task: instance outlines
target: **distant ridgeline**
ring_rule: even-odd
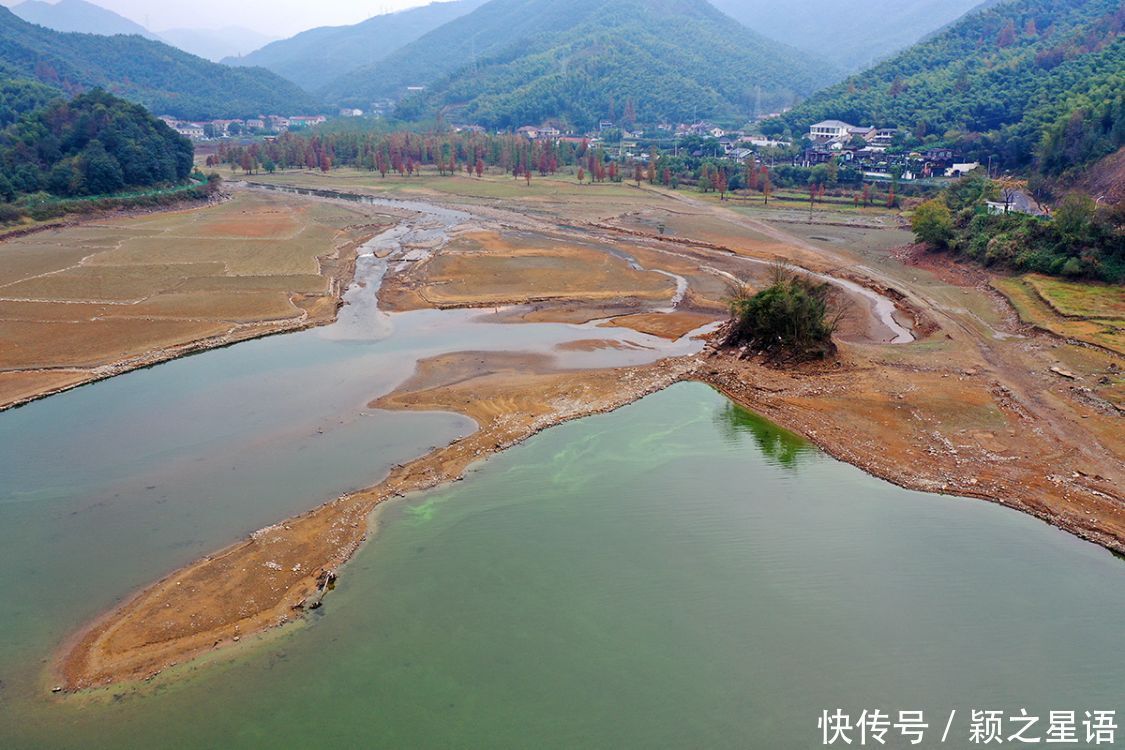
[[[1055,174],[1080,166],[1118,149],[1123,143],[1122,81],[1125,77],[1125,9],[1120,0],[1013,0],[972,13],[944,31],[881,64],[819,93],[769,125],[772,133],[787,130],[800,137],[814,122],[829,119],[912,131],[917,143],[955,145],[968,157],[997,157],[1006,166],[1021,167],[1032,164],[1040,147],[1042,169]]]
[[[832,66],[750,31],[703,0],[495,0],[432,31],[371,66],[344,75],[321,92],[331,101],[364,107],[377,98],[397,96],[411,87],[426,87],[401,102],[396,114],[403,119],[424,119],[444,110],[448,120],[494,127],[517,127],[550,119],[579,128],[596,127],[600,121],[681,122],[701,118],[744,117],[760,107],[764,112],[787,105],[840,77]]]
[[[316,91],[348,72],[374,64],[428,32],[479,7],[485,0],[451,0],[376,16],[354,25],[313,28],[286,39],[273,42],[247,55],[223,59],[224,63],[235,66],[258,66],[266,68],[294,82],[310,91]],[[357,105],[366,110],[370,104],[369,99]]]
[[[185,119],[232,118],[271,112],[318,111],[321,105],[298,86],[262,68],[234,68],[207,61],[161,43],[137,36],[106,36],[58,32],[23,21],[7,9],[0,6],[0,79],[30,79],[70,95],[99,87],[148,107],[152,111]]]
[[[26,109],[14,123],[0,131],[0,202],[9,203],[25,196],[43,192],[62,197],[103,196],[127,189],[182,184],[193,171],[193,145],[140,106],[100,91],[75,96],[70,102],[59,99],[44,107]],[[20,84],[5,84],[0,91],[19,90]],[[32,102],[38,92],[32,84],[26,101]]]

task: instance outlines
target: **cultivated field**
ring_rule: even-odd
[[[1120,287],[1098,284],[1069,282],[1033,274],[1021,277],[996,279],[992,284],[1009,299],[1023,321],[1064,337],[1087,342],[1125,355],[1125,291]]]
[[[359,207],[243,192],[221,205],[132,217],[124,216],[41,232],[0,242],[0,407],[197,348],[325,322],[333,319],[341,285],[350,279],[355,248],[390,219]]]

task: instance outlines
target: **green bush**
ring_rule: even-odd
[[[757,351],[765,351],[775,358],[802,360],[827,357],[836,352],[832,337],[841,315],[830,310],[830,286],[794,272],[780,265],[775,271],[773,284],[752,296],[743,288],[734,293],[730,302],[731,321],[726,337],[726,344],[733,346],[748,346]]]

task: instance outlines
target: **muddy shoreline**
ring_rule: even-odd
[[[735,403],[802,437],[836,460],[853,465],[872,476],[908,490],[988,501],[1035,517],[1046,523],[1083,540],[1105,548],[1118,556],[1125,557],[1125,537],[1108,533],[1096,527],[1063,516],[1044,506],[1029,504],[1010,494],[986,491],[953,477],[924,476],[876,461],[872,457],[848,447],[846,443],[824,438],[815,427],[820,423],[816,418],[776,408],[767,400],[755,395],[755,386],[731,377],[730,372],[712,370],[707,372],[699,372],[691,379],[711,386]],[[1125,498],[1117,497],[1114,502],[1123,502]]]
[[[463,479],[470,466],[556,425],[619,408],[690,377],[697,365],[695,358],[662,360],[652,365],[614,370],[537,372],[518,386],[550,410],[546,413],[495,415],[475,433],[392,470],[383,482],[359,492],[337,498],[306,513],[258,531],[246,539],[190,565],[139,592],[68,641],[53,667],[54,684],[69,692],[155,677],[167,668],[282,625],[319,606],[326,582],[334,579],[368,537],[369,515],[383,501]],[[249,589],[260,606],[253,611],[225,609],[232,591],[242,600]],[[187,619],[173,628],[157,620],[174,605]],[[511,391],[507,374],[500,372],[494,387]],[[383,408],[411,408],[384,397],[376,403]],[[199,627],[202,616],[215,618],[211,626]]]
[[[689,381],[706,383],[737,403],[802,436],[828,454],[871,475],[907,489],[990,501],[1034,516],[1080,538],[1125,556],[1125,540],[1065,517],[1043,506],[941,473],[950,469],[938,463],[912,471],[822,433],[824,424],[815,414],[778,407],[773,390],[740,378],[744,365],[733,353],[710,348],[701,355],[663,360],[652,365],[608,371],[542,372],[522,383],[512,383],[512,370],[491,371],[468,380],[490,379],[492,388],[529,389],[546,402],[557,398],[560,392],[573,393],[575,381],[588,388],[596,384],[598,398],[568,399],[568,409],[537,415],[527,413],[485,420],[477,432],[392,470],[385,480],[370,488],[338,498],[301,515],[262,530],[143,589],[69,641],[54,666],[57,684],[68,693],[125,682],[151,679],[171,667],[286,624],[318,606],[337,576],[346,574],[346,565],[368,538],[370,515],[381,502],[461,480],[472,466],[555,425],[618,409],[674,384]],[[173,605],[205,611],[224,602],[213,598],[215,589],[254,590],[256,602],[264,588],[274,594],[271,603],[243,616],[221,617],[213,626],[165,639],[152,618]],[[396,392],[374,403],[383,408],[456,408],[450,404],[460,398],[463,381],[420,390],[429,396],[414,400],[412,391]],[[123,624],[141,626],[125,643],[113,640]],[[297,573],[285,580],[263,581],[287,570]],[[480,421],[482,416],[467,408],[463,413]]]
[[[244,332],[190,342],[179,346],[166,348],[143,356],[97,368],[106,372],[92,373],[80,380],[66,385],[41,391],[0,405],[0,412],[19,408],[43,399],[131,372],[150,368],[176,360],[232,346],[241,343],[287,333],[294,333],[331,324],[335,319],[320,320],[305,320],[283,327],[274,327],[269,330],[257,331],[248,330]],[[17,372],[85,372],[81,369],[59,368],[47,370],[26,370]],[[337,311],[342,304],[338,298],[336,306]]]

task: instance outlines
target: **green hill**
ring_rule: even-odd
[[[23,114],[16,122],[0,132],[0,201],[10,201],[21,195],[43,191],[66,197],[110,194],[126,189],[183,182],[192,171],[193,145],[139,106],[101,91],[94,91]]]
[[[455,0],[451,2],[438,2],[418,8],[377,16],[351,26],[314,28],[291,38],[274,42],[242,57],[228,57],[222,62],[235,66],[258,66],[266,68],[310,90],[320,88],[346,72],[374,64],[428,32],[476,9],[485,0]]]
[[[321,107],[318,101],[295,85],[264,69],[236,69],[206,61],[166,45],[136,36],[107,36],[58,32],[25,22],[5,8],[0,8],[0,75],[6,78],[24,78],[34,80],[70,94],[98,87],[144,105],[154,112],[190,119],[245,116],[263,113],[293,113],[318,111]]]
[[[822,119],[838,119],[858,124],[908,128],[919,142],[956,144],[966,155],[987,159],[990,155],[1013,167],[1030,164],[1046,131],[1078,110],[1093,112],[1120,92],[1125,75],[1125,41],[1121,34],[1125,19],[1120,0],[1014,0],[973,13],[938,34],[883,63],[818,94],[788,113],[780,123],[796,135],[806,132],[809,125]]]
[[[547,0],[493,0],[472,13],[436,29],[373,66],[344,76],[325,88],[326,99],[358,103],[382,96],[399,97],[409,86],[426,85],[428,90],[403,102],[399,114],[404,117],[428,116],[440,108],[453,107],[450,118],[504,128],[556,118],[577,126],[596,125],[600,119],[620,120],[632,101],[639,122],[749,116],[758,105],[764,110],[788,104],[838,77],[833,67],[751,32],[703,0],[574,0],[565,4]]]

